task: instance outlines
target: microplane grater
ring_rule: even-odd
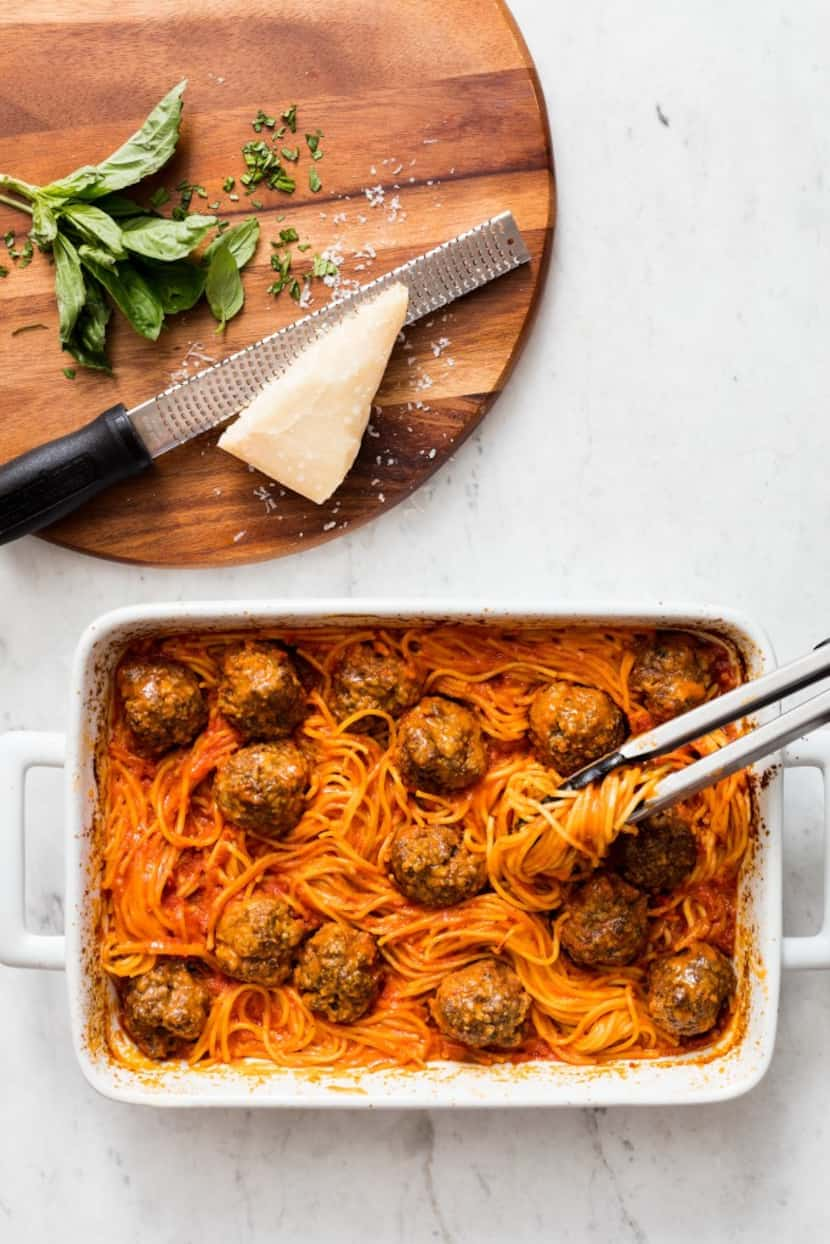
[[[129,416],[153,458],[228,419],[251,401],[267,382],[278,376],[309,342],[357,307],[391,284],[404,283],[410,292],[406,324],[412,323],[531,259],[511,212],[504,212],[402,265],[219,362],[133,409]]]

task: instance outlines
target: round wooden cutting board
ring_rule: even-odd
[[[262,231],[258,252],[244,273],[246,305],[221,337],[206,306],[170,319],[156,344],[140,339],[116,313],[111,331],[112,378],[81,370],[69,381],[61,370],[73,361],[58,346],[52,265],[39,253],[25,271],[13,266],[0,285],[0,373],[3,391],[0,461],[77,427],[116,402],[133,405],[300,315],[289,295],[269,296],[271,240],[291,225],[312,248],[295,258],[307,268],[314,253],[335,247],[342,279],[365,282],[505,209],[512,210],[533,256],[532,262],[410,328],[393,355],[358,462],[334,498],[318,508],[216,449],[217,430],[163,457],[143,476],[111,490],[47,532],[46,539],[84,552],[138,563],[183,566],[233,564],[285,555],[346,533],[408,496],[443,464],[481,419],[517,360],[543,279],[556,215],[552,155],[544,102],[528,50],[502,0],[270,0],[266,5],[245,0],[46,0],[0,19],[3,90],[0,96],[0,170],[41,185],[85,163],[99,162],[122,142],[173,84],[188,78],[178,155],[153,182],[172,191],[182,179],[204,185],[208,199],[194,201],[194,211],[219,200],[218,216],[235,222],[255,212],[248,198],[231,203],[221,183],[244,172],[241,152],[258,109],[277,114],[296,102],[301,155],[295,195],[256,190]],[[310,192],[304,133],[321,128],[320,192]],[[0,204],[0,234],[15,228],[21,245],[26,218]],[[331,296],[322,281],[314,281],[314,308]]]

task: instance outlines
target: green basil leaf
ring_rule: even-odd
[[[68,341],[86,299],[86,292],[81,263],[78,253],[70,241],[58,233],[53,242],[53,252],[55,261],[56,295],[59,312],[59,334],[62,344]]]
[[[84,346],[73,338],[63,348],[83,367],[94,370],[99,370],[111,375],[113,370],[106,355],[93,354],[85,350]]]
[[[105,348],[106,327],[111,315],[111,311],[100,285],[95,280],[87,280],[87,298],[78,323],[78,331],[82,342],[89,351],[103,352]]]
[[[87,245],[107,251],[116,259],[125,258],[125,253],[121,231],[118,225],[109,215],[98,207],[87,203],[65,205],[60,211],[61,218],[69,222]]]
[[[236,263],[238,269],[242,269],[252,257],[258,244],[260,233],[260,221],[255,218],[249,218],[213,239],[203,254],[203,260],[209,263],[213,255],[220,245],[227,245]]]
[[[106,353],[106,328],[111,312],[98,282],[88,276],[86,282],[86,300],[69,341],[63,347],[84,367],[111,373],[111,368]]]
[[[99,165],[100,180],[94,197],[129,186],[158,171],[172,156],[177,145],[182,108],[182,96],[188,81],[182,79],[153,109],[140,129],[106,160]]]
[[[128,197],[113,193],[100,198],[96,200],[96,206],[113,218],[118,219],[146,215],[148,210]]]
[[[116,265],[116,258],[108,251],[92,246],[85,244],[81,244],[78,248],[78,253],[81,260],[90,259],[110,269],[114,269]]]
[[[33,202],[33,212],[31,236],[40,248],[47,247],[53,243],[58,231],[57,218],[49,202],[37,195]]]
[[[137,269],[127,261],[120,261],[113,270],[86,256],[82,261],[84,268],[99,281],[137,333],[151,340],[158,339],[164,317],[164,310],[161,300]]]
[[[140,216],[126,220],[123,225],[123,242],[127,249],[143,256],[166,261],[181,259],[187,256],[217,222],[215,217],[193,214],[180,221],[155,216]]]
[[[146,278],[161,301],[165,314],[174,314],[190,309],[197,302],[204,292],[207,275],[205,269],[184,259],[167,263],[140,257],[137,262]]]
[[[227,233],[222,238],[221,243],[214,251],[211,257],[206,280],[206,295],[211,311],[220,324],[220,330],[224,329],[226,322],[236,315],[244,303],[244,293],[235,258],[226,244]]]
[[[169,92],[150,113],[141,127],[116,151],[96,167],[84,166],[46,188],[51,195],[92,200],[135,184],[160,169],[171,157],[177,144],[182,107],[182,96],[187,83],[183,80]]]

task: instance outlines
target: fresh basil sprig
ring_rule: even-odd
[[[177,146],[185,81],[180,82],[155,106],[139,130],[99,165],[85,165],[43,187],[0,173],[0,189],[16,196],[0,195],[5,202],[31,214],[30,242],[53,253],[61,346],[82,366],[109,372],[105,335],[111,314],[108,299],[119,309],[137,333],[150,340],[158,339],[165,317],[192,308],[204,294],[221,328],[242,308],[244,297],[239,271],[252,257],[259,239],[259,222],[252,218],[217,236],[206,250],[202,264],[188,258],[218,223],[216,216],[182,212],[174,220],[142,206],[122,192],[159,171],[172,156]],[[149,201],[157,208],[170,198],[157,192]]]

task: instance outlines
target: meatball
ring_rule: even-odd
[[[479,892],[487,881],[485,856],[471,852],[464,844],[463,828],[455,825],[418,826],[410,824],[399,829],[393,838],[389,860],[391,871],[399,888],[411,901],[435,908],[453,905]]]
[[[350,1023],[361,1018],[373,1005],[380,991],[382,980],[382,963],[374,938],[368,933],[346,926],[331,922],[322,926],[305,944],[300,953],[294,980],[303,1000],[310,1010],[324,1014],[333,1022]]]
[[[675,811],[666,811],[642,820],[635,834],[623,833],[616,840],[611,852],[612,865],[627,882],[649,893],[657,893],[674,889],[693,871],[697,860],[697,845],[693,832],[685,819]]]
[[[215,797],[220,810],[230,821],[244,829],[257,831],[269,837],[282,838],[296,826],[304,812],[306,791],[310,779],[309,766],[304,755],[290,739],[248,746],[231,755],[218,770],[215,782]]]
[[[343,720],[358,712],[370,714],[379,710],[396,717],[415,704],[420,696],[421,682],[416,672],[409,663],[396,653],[380,643],[358,642],[345,649],[334,668],[331,679],[332,708],[337,720]],[[384,726],[382,720],[368,716],[356,722],[352,728],[368,731]]]
[[[650,1013],[658,1025],[677,1037],[700,1035],[714,1026],[727,999],[733,994],[736,983],[734,970],[731,961],[714,947],[704,942],[695,942],[676,954],[659,958],[652,963],[649,975],[647,1002]]]
[[[236,980],[271,987],[282,984],[290,974],[292,955],[301,941],[305,930],[302,921],[298,920],[284,901],[264,895],[230,901],[219,921],[216,932],[215,955],[223,971]]]
[[[627,736],[628,731],[625,716],[609,695],[599,689],[558,681],[544,687],[536,693],[530,707],[529,719],[531,738],[541,761],[566,777],[620,746]]]
[[[648,934],[647,897],[613,873],[595,874],[572,892],[565,906],[568,917],[560,926],[560,943],[576,963],[586,966],[616,967],[630,963],[643,949]]]
[[[449,1038],[474,1048],[492,1047],[510,1049],[521,1044],[523,1024],[530,1006],[530,998],[523,988],[517,974],[505,964],[493,958],[486,958],[473,963],[444,977],[429,1005],[432,1016],[439,1029]]]
[[[662,722],[694,708],[706,699],[710,686],[709,671],[699,644],[689,634],[668,631],[658,633],[652,642],[640,646],[630,677],[630,688],[641,699],[655,722]]]
[[[305,695],[292,660],[279,646],[273,643],[257,643],[227,651],[223,663],[223,676],[218,693],[218,704],[223,716],[236,728],[246,741],[279,739],[288,736],[304,717]]]
[[[117,681],[126,720],[138,748],[147,755],[158,756],[173,748],[188,745],[207,723],[207,706],[197,678],[191,670],[177,662],[165,660],[143,661],[135,660],[122,665],[118,672]]]
[[[178,1051],[182,1043],[195,1041],[200,1036],[210,1009],[209,993],[203,983],[192,975],[184,961],[172,958],[159,961],[153,969],[127,980],[123,995],[123,1017],[126,1030],[141,1050],[151,1058],[163,1059]]]
[[[487,759],[478,719],[471,710],[441,696],[428,696],[401,718],[398,734],[398,763],[402,780],[408,787],[438,794],[458,791],[478,781],[486,771]]]

